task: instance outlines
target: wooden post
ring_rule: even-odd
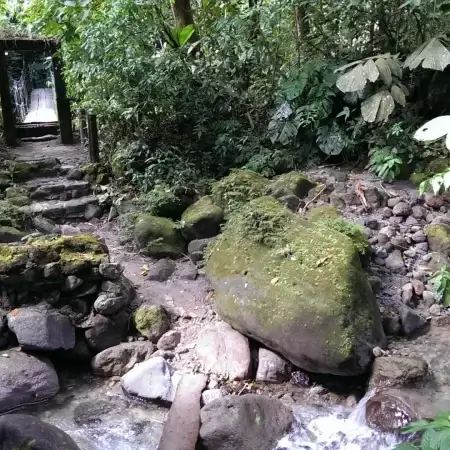
[[[4,47],[0,44],[0,88],[1,104],[3,117],[5,141],[8,146],[17,146],[17,135],[15,114],[11,98],[8,69],[8,59],[6,56]]]
[[[88,113],[87,120],[88,125],[89,145],[89,150],[90,162],[95,163],[100,163],[99,150],[98,130],[97,125],[97,118],[95,114]]]
[[[73,143],[72,124],[72,120],[69,100],[67,99],[66,88],[62,72],[62,63],[56,54],[52,52],[52,58],[55,88],[57,108],[59,124],[60,128],[61,140],[63,144],[69,145]]]
[[[80,136],[80,141],[83,148],[86,148],[87,141],[88,135],[86,119],[86,110],[82,108],[81,107],[78,111],[79,128]]]

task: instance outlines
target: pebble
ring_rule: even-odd
[[[422,227],[420,226],[415,226],[415,225],[411,227],[411,232],[414,233],[418,231],[421,231],[422,229]]]
[[[391,224],[396,225],[400,224],[403,220],[403,217],[401,216],[394,216],[390,218],[389,221]]]
[[[429,223],[431,223],[433,220],[435,216],[433,215],[435,214],[431,214],[431,213],[426,216],[426,221]]]
[[[422,231],[418,231],[412,235],[412,240],[417,243],[422,243],[426,241],[426,237],[423,231],[421,230]]]
[[[366,223],[367,227],[373,230],[377,230],[379,225],[377,220],[375,219],[368,219]]]
[[[385,260],[381,258],[377,257],[374,259],[374,263],[378,265],[383,266],[385,265]]]
[[[441,305],[435,304],[433,304],[429,309],[429,313],[433,316],[440,316],[441,314],[441,309],[442,309]]]
[[[422,256],[422,260],[426,262],[428,262],[432,259],[432,255],[430,254],[426,254]]]
[[[413,218],[415,217],[410,216],[406,219],[405,223],[406,225],[411,226],[417,225],[418,223],[417,219]]]
[[[389,219],[393,214],[391,209],[387,207],[386,207],[381,210],[382,217],[385,219]]]
[[[423,242],[421,243],[417,243],[416,248],[422,251],[427,252],[429,248],[429,246],[427,242]]]
[[[416,219],[423,219],[425,216],[426,218],[426,210],[424,207],[420,206],[413,206],[412,209],[412,216]]]
[[[423,281],[426,279],[427,275],[428,274],[424,271],[418,270],[414,271],[413,272],[413,277],[416,279]]]
[[[145,341],[146,340],[145,337],[141,336],[142,337],[138,337],[138,341]]]
[[[409,216],[412,212],[412,210],[410,206],[405,202],[397,202],[393,208],[393,212],[394,216],[400,216],[405,217]]]
[[[377,248],[377,250],[375,252],[376,257],[385,259],[386,257],[387,259],[388,254],[387,250],[384,248]]]
[[[312,395],[323,395],[327,393],[328,393],[328,391],[325,387],[318,385],[311,387],[309,391]]]
[[[414,258],[416,254],[416,250],[414,248],[410,248],[412,249],[409,249],[403,252],[403,254],[407,256],[407,257]]]

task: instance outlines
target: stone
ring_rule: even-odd
[[[121,295],[122,291],[121,285],[117,282],[109,281],[103,281],[101,285],[101,289],[107,293],[117,295]]]
[[[116,280],[120,278],[122,274],[124,269],[123,268],[120,264],[116,263],[102,263],[99,267],[99,271],[102,276],[108,279],[112,280]]]
[[[393,272],[403,273],[406,273],[406,270],[401,251],[399,250],[394,250],[385,260],[385,267]]]
[[[71,437],[66,433],[60,429],[50,424],[46,423],[31,415],[17,414],[12,414],[0,417],[0,436],[1,448],[7,450],[11,449],[26,450],[81,450]]]
[[[299,209],[305,206],[305,202],[296,196],[292,194],[290,195],[285,195],[281,197],[278,198],[278,201],[291,211],[295,212],[299,211]]]
[[[81,234],[81,230],[77,227],[75,227],[70,225],[62,224],[60,230],[62,235],[65,236],[74,236],[79,235]]]
[[[439,209],[444,203],[444,199],[442,196],[429,193],[425,195],[425,203],[429,206],[435,209]]]
[[[231,380],[246,380],[251,374],[251,357],[248,339],[225,322],[218,322],[202,331],[197,341],[195,350],[198,360],[202,363],[204,370],[209,371],[227,378]]]
[[[80,169],[76,168],[70,169],[66,176],[67,179],[77,181],[82,179],[83,177],[83,173]]]
[[[81,286],[84,282],[83,280],[73,275],[69,275],[65,280],[64,285],[64,291],[69,292],[71,292],[75,290]]]
[[[157,344],[157,348],[160,350],[172,350],[180,343],[181,339],[181,334],[179,331],[171,330],[162,335],[160,339],[158,340]]]
[[[398,235],[391,238],[391,242],[394,247],[402,251],[408,249],[408,244],[405,239],[405,237],[401,235]]]
[[[270,194],[279,199],[284,196],[291,195],[301,199],[307,196],[309,191],[317,186],[315,182],[310,180],[300,172],[294,171],[280,175],[274,178],[272,182],[269,184],[268,191]]]
[[[93,223],[87,222],[83,222],[77,225],[80,231],[84,234],[94,234],[97,232],[97,228]]]
[[[103,214],[103,210],[101,206],[94,204],[88,204],[85,211],[84,215],[85,219],[89,221],[90,220],[94,218],[100,218]]]
[[[213,244],[205,269],[215,291],[215,311],[236,330],[258,341],[304,370],[339,375],[361,374],[367,370],[373,357],[371,349],[375,346],[382,346],[385,339],[375,297],[359,263],[358,251],[352,239],[344,234],[320,222],[310,223],[287,210],[270,197],[261,197],[246,204],[241,211],[236,213]],[[261,237],[267,230],[269,226],[268,237],[277,235],[275,242],[261,243]],[[290,249],[295,249],[294,253],[282,256],[287,244]],[[355,316],[360,324],[355,327]],[[271,269],[277,267],[276,273]],[[336,283],[341,283],[338,289]]]
[[[371,285],[372,289],[375,294],[377,294],[383,290],[383,281],[377,276],[374,275],[369,277],[369,281]]]
[[[412,214],[412,210],[408,203],[404,202],[398,202],[393,208],[393,212],[394,216],[399,216],[406,217]]]
[[[91,426],[94,424],[101,424],[106,416],[107,417],[114,410],[114,406],[113,402],[102,400],[97,399],[94,401],[85,401],[78,404],[73,410],[74,421],[77,425],[84,426]]]
[[[156,281],[163,282],[168,280],[171,276],[175,270],[176,266],[175,262],[169,259],[164,258],[159,260],[150,266],[147,276],[147,280],[148,279],[152,281]]]
[[[404,251],[403,254],[405,256],[409,258],[414,258],[416,255],[416,250],[414,248],[410,248],[410,249]]]
[[[423,301],[425,305],[429,306],[429,307],[433,305],[435,301],[435,297],[433,292],[429,291],[424,291],[422,295],[423,297]]]
[[[164,403],[170,403],[174,400],[176,389],[181,377],[162,357],[153,357],[141,363],[137,364],[121,378],[121,384],[123,389],[130,395],[147,400]]]
[[[420,330],[425,327],[427,323],[426,319],[425,319],[412,309],[406,305],[399,305],[399,312],[402,329],[405,334],[408,335]]]
[[[411,281],[412,287],[413,285],[414,293],[418,296],[422,296],[424,292],[424,284],[422,281],[414,279],[414,280]]]
[[[382,217],[385,219],[389,219],[393,214],[391,209],[387,207],[386,207],[381,210]]]
[[[412,240],[417,243],[421,243],[426,241],[426,237],[423,231],[419,231],[415,233],[411,236],[411,238]]]
[[[52,220],[41,216],[34,216],[32,219],[32,224],[33,228],[40,232],[44,234],[60,234],[61,230],[59,226],[55,224]]]
[[[383,266],[385,265],[385,260],[382,258],[376,257],[375,259],[374,257],[374,262],[376,265]]]
[[[442,253],[443,255],[450,256],[450,226],[443,224],[431,224],[426,227],[425,233],[428,239],[429,248],[434,252]]]
[[[98,313],[106,316],[115,314],[123,309],[128,305],[128,299],[124,296],[115,296],[115,294],[105,293],[101,293],[95,301],[94,304],[94,308]]]
[[[411,386],[411,385],[421,381],[428,375],[428,363],[419,357],[415,358],[387,357],[383,356],[376,359],[373,364],[372,371],[369,383],[369,389],[392,387],[400,387]]]
[[[46,351],[61,349],[65,350],[74,348],[75,344],[75,330],[68,317],[61,314],[56,309],[43,309],[36,307],[23,307],[11,311],[8,315],[8,327],[16,336],[19,343],[24,349]]]
[[[416,246],[417,249],[423,252],[427,252],[429,249],[428,243],[426,242],[420,242],[422,243],[417,243]]]
[[[136,328],[141,334],[153,342],[157,342],[161,336],[169,330],[170,326],[169,318],[164,307],[159,305],[142,304],[133,314],[133,321]]]
[[[387,335],[397,335],[399,334],[401,330],[400,317],[396,314],[390,314],[383,316],[382,320],[384,331]]]
[[[429,313],[433,316],[440,316],[442,312],[442,306],[437,304],[432,304],[429,309]]]
[[[183,236],[189,241],[196,239],[213,238],[220,232],[220,225],[224,218],[224,212],[219,206],[215,205],[211,197],[209,196],[204,196],[194,204],[188,207],[181,217],[181,221],[183,225],[182,232]]]
[[[291,410],[278,400],[260,395],[249,394],[240,396],[227,396],[213,401],[203,407],[200,414],[201,418],[201,425],[199,435],[199,442],[204,450],[272,450],[278,440],[286,434],[293,422],[293,415]]]
[[[23,237],[26,236],[26,233],[20,231],[15,228],[8,226],[0,226],[0,243],[7,243],[20,242]]]
[[[59,383],[57,374],[53,366],[47,359],[36,356],[29,355],[16,349],[8,349],[8,358],[0,357],[0,413],[4,413],[24,405],[38,401],[50,399],[56,395],[59,391]]]
[[[224,392],[223,394],[222,390],[217,388],[218,389],[210,389],[203,391],[201,399],[203,405],[206,405],[210,403],[215,400],[220,399],[224,396]]]
[[[376,257],[384,259],[387,258],[388,254],[386,248],[380,247],[376,249],[375,254]]]
[[[383,234],[387,236],[388,239],[390,239],[395,236],[396,232],[394,228],[391,226],[386,226],[382,228],[381,228],[379,232],[379,234]]]
[[[418,223],[417,219],[412,216],[408,216],[405,222],[405,224],[408,226],[413,226],[418,224]]]
[[[185,243],[179,230],[173,221],[167,218],[153,216],[145,213],[137,216],[135,223],[134,222],[133,238],[139,249],[144,255],[159,258],[169,257],[176,258],[182,255],[185,251]]]
[[[61,267],[59,262],[53,262],[55,263],[50,263],[46,264],[43,268],[43,274],[44,278],[48,279],[51,278],[59,278],[61,275]]]
[[[413,308],[414,304],[412,301],[413,295],[413,287],[411,283],[408,283],[402,287],[402,302],[407,305]]]
[[[91,366],[93,373],[99,376],[109,377],[114,376],[123,376],[132,369],[137,364],[149,359],[154,352],[155,348],[150,342],[146,341],[142,342],[122,343],[104,350],[96,355],[91,362]]]
[[[256,376],[256,380],[259,381],[277,383],[287,381],[290,379],[292,367],[291,363],[270,350],[264,348],[260,348],[258,354],[258,367]]]
[[[387,202],[388,207],[392,208],[396,206],[396,205],[402,201],[403,200],[399,197],[395,197],[393,198],[389,198]]]
[[[216,238],[211,238],[207,239],[194,240],[188,243],[188,255],[192,262],[196,264],[203,259],[205,250]]]
[[[416,205],[418,206],[412,206],[412,217],[413,217],[419,220],[425,218],[427,214],[427,210],[424,207]]]
[[[375,358],[377,358],[381,357],[386,353],[379,347],[375,347],[373,350],[373,354]]]
[[[86,327],[85,336],[86,340],[90,349],[97,353],[120,344],[127,334],[128,324],[128,315],[122,312],[116,315],[107,317],[99,314],[91,318],[88,322]]]
[[[198,275],[198,270],[196,266],[194,264],[189,261],[189,262],[181,264],[177,267],[176,276],[181,280],[192,281],[196,279]]]

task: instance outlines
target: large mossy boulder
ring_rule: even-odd
[[[227,212],[250,200],[255,199],[265,194],[269,183],[268,179],[255,172],[248,170],[234,170],[231,174],[212,185],[212,198],[215,203]]]
[[[0,226],[14,227],[21,230],[30,228],[31,223],[31,218],[17,206],[14,205],[8,201],[0,200]]]
[[[362,269],[357,249],[351,239],[336,230],[311,223],[286,210],[272,197],[262,197],[252,201],[231,216],[223,232],[210,248],[206,268],[216,292],[215,310],[237,330],[259,341],[288,359],[300,368],[314,372],[341,375],[356,375],[366,372],[372,360],[372,347],[383,345],[385,339],[375,297]]]
[[[7,201],[14,205],[19,207],[29,205],[31,202],[28,191],[24,188],[13,186],[6,189],[5,193],[5,197]]]
[[[132,319],[137,331],[138,331],[144,336],[145,336],[151,341],[156,343],[161,336],[170,329],[170,321],[165,309],[159,305],[154,305],[142,304],[134,313]]]
[[[224,215],[223,209],[213,203],[211,196],[204,196],[199,200],[188,208],[183,214],[181,218],[183,225],[183,234],[186,239],[190,241],[196,239],[201,239],[215,237],[220,231],[220,225],[223,221]]]
[[[299,172],[293,171],[288,173],[278,176],[269,184],[269,193],[275,197],[278,198],[288,195],[295,195],[296,197],[305,198],[310,190],[317,186],[317,183],[310,180]]]
[[[11,179],[11,175],[8,171],[2,170],[0,170],[0,190],[6,189],[8,187],[12,184]]]
[[[37,177],[52,176],[58,174],[61,168],[61,164],[59,160],[55,158],[49,158],[35,161],[13,161],[10,165],[10,172],[12,175],[13,182],[23,182]]]
[[[310,210],[306,216],[307,219],[312,222],[316,222],[326,220],[341,218],[342,216],[340,212],[333,206],[329,205],[322,205],[314,208]]]
[[[427,226],[425,231],[428,239],[428,243],[431,251],[440,253],[445,255],[450,256],[450,226],[443,224],[431,224]]]
[[[160,258],[167,257],[176,258],[185,252],[185,242],[179,230],[171,219],[159,217],[143,213],[134,218],[133,234],[134,240],[141,252],[148,256]]]

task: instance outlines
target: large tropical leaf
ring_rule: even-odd
[[[348,72],[339,77],[336,83],[337,88],[345,93],[348,92],[353,92],[363,90],[367,82],[367,79],[364,73],[364,69],[362,64],[359,64]]]
[[[375,64],[379,71],[380,77],[386,85],[386,86],[390,87],[392,83],[392,75],[390,67],[384,58],[380,58],[375,61]]]
[[[405,106],[406,102],[406,98],[405,94],[402,89],[398,86],[397,85],[393,85],[391,89],[391,94],[392,96],[395,101],[396,102],[402,106]]]
[[[436,38],[432,38],[432,39],[423,44],[410,55],[406,60],[403,66],[412,70],[415,69],[421,65],[423,68],[427,68],[435,70],[442,71],[450,64],[450,51]]]
[[[370,97],[361,104],[361,113],[364,120],[368,122],[383,122],[387,120],[394,109],[394,101],[390,92],[385,90],[377,93]]]
[[[322,152],[326,153],[328,155],[337,155],[341,153],[344,149],[346,145],[346,139],[338,125],[335,122],[332,127],[326,126],[320,127],[318,130],[316,142]]]

